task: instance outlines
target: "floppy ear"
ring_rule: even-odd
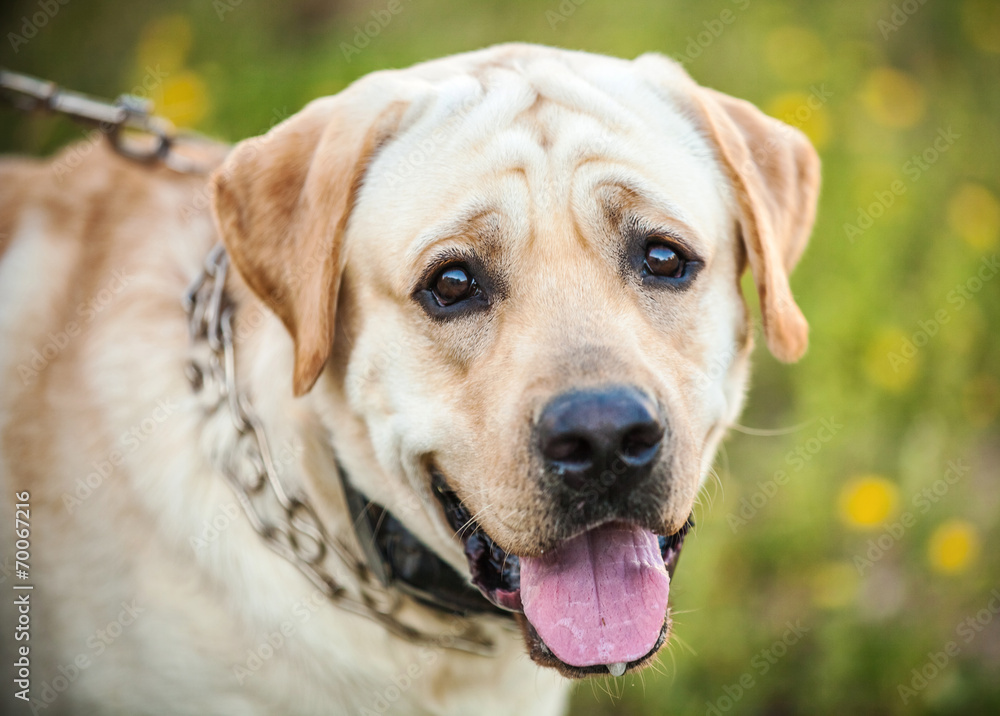
[[[336,304],[342,269],[341,245],[349,216],[366,168],[379,144],[394,130],[405,104],[374,96],[356,85],[333,97],[317,100],[261,137],[241,142],[212,176],[214,210],[217,226],[231,261],[251,289],[280,318],[294,341],[293,391],[297,397],[311,390],[331,351]]]
[[[738,199],[741,231],[760,301],[767,344],[773,355],[784,362],[796,361],[805,353],[808,341],[808,325],[791,292],[788,278],[806,245],[814,222],[820,182],[818,155],[804,135],[798,130],[766,115],[749,103],[709,89],[698,87],[695,98],[704,113],[709,131],[718,148]]]

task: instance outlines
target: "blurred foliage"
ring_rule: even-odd
[[[574,699],[573,714],[1000,714],[1000,621],[988,608],[1000,591],[1000,480],[1000,281],[996,262],[1000,246],[1000,3],[990,0],[876,2],[592,0],[510,1],[400,0],[402,10],[374,33],[364,30],[389,3],[241,0],[133,2],[70,0],[26,38],[42,5],[35,1],[5,4],[0,63],[105,97],[148,83],[159,110],[179,123],[232,141],[262,132],[316,96],[336,92],[361,74],[509,40],[523,40],[630,57],[653,50],[681,59],[699,82],[745,98],[807,132],[824,156],[824,185],[818,227],[792,282],[812,328],[810,352],[797,366],[780,366],[760,348],[744,424],[758,429],[731,436],[696,511],[698,529],[688,541],[672,592],[676,636],[654,672],[581,684]],[[0,149],[43,154],[83,133],[60,119],[29,119],[0,115]]]

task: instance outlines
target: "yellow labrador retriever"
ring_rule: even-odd
[[[739,280],[749,266],[759,293],[767,346],[780,360],[796,361],[807,347],[807,325],[791,295],[788,277],[811,233],[819,185],[817,156],[803,135],[744,102],[696,85],[677,64],[653,54],[632,61],[513,43],[364,77],[336,96],[317,100],[263,137],[237,144],[208,179],[140,166],[99,148],[70,164],[71,149],[47,162],[11,159],[0,166],[0,337],[3,522],[23,508],[28,574],[3,569],[26,608],[4,596],[4,663],[16,665],[4,688],[11,705],[40,714],[555,714],[563,711],[572,677],[630,673],[649,663],[669,636],[668,590],[696,497],[722,435],[741,410],[753,335]],[[13,529],[5,529],[3,559],[14,555]]]

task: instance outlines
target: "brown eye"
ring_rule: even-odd
[[[645,257],[645,268],[648,274],[653,275],[672,278],[680,278],[685,272],[685,262],[675,250],[663,243],[652,243],[647,246]]]
[[[451,266],[443,269],[437,274],[432,283],[432,290],[435,297],[440,304],[445,306],[462,301],[474,295],[476,288],[476,284],[470,273],[462,266]]]

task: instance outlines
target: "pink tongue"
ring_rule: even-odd
[[[646,655],[656,643],[666,616],[669,582],[656,537],[653,533],[633,527],[609,526],[594,529],[570,540],[541,558],[520,558],[521,597],[525,615],[547,646],[559,659],[572,666],[604,665],[637,660]]]

